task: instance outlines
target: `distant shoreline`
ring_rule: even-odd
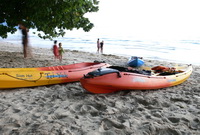
[[[69,47],[65,47],[65,45],[66,43],[61,41],[59,39],[58,42],[62,42],[63,44],[63,48],[67,50],[73,51],[74,50],[80,51],[88,53],[96,54],[96,46],[95,42],[92,46],[90,45],[84,45],[81,47],[77,48],[76,45],[72,45]],[[184,63],[185,64],[200,65],[200,63],[194,59],[193,58],[191,59],[187,58],[188,60],[186,61],[190,60],[191,60],[191,61],[187,63],[183,60],[182,62],[180,61],[175,60],[177,59],[171,60],[171,58],[167,59],[169,58],[163,58],[165,57],[161,58],[156,58],[156,55],[155,58],[152,58],[152,55],[150,58],[142,56],[140,56],[138,57],[143,57],[145,59],[154,60],[170,62],[180,64]],[[33,37],[30,41],[30,45],[34,48],[40,48],[47,49],[51,49],[53,44],[53,41],[43,41],[39,42],[41,43],[40,47],[39,45],[35,45],[33,44],[34,42],[33,43],[34,38]],[[104,54],[107,55],[114,55],[122,57],[130,58],[129,54],[124,54],[124,52],[120,53],[122,54],[116,53],[108,53],[109,51],[107,47],[109,47],[105,45],[104,50]],[[4,40],[0,40],[0,42],[5,42],[19,46],[21,46],[21,40],[17,41],[17,40],[13,42],[14,41]],[[181,58],[178,54],[177,56],[172,56],[174,57],[178,57],[181,61]],[[133,54],[132,56],[139,56]],[[44,43],[48,43],[47,45],[45,44],[44,46]],[[117,48],[113,48],[114,51]],[[144,53],[146,53],[145,51],[147,50],[144,50]],[[67,43],[67,44],[71,44],[69,43]],[[170,57],[172,57],[171,55]],[[182,59],[184,59],[183,57]],[[136,51],[137,53],[137,50]],[[194,62],[196,63],[193,63]]]

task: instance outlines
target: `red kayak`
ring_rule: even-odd
[[[170,70],[164,69],[162,73],[160,70],[160,67],[156,67],[156,71],[152,70],[130,70],[126,68],[121,67],[117,67],[101,68],[89,73],[83,77],[80,81],[83,87],[84,88],[88,91],[92,93],[109,93],[118,91],[123,90],[144,90],[157,89],[174,86],[182,83],[188,79],[192,72],[192,66],[191,65],[183,67],[169,68],[174,70]],[[159,73],[155,73],[158,71],[157,69],[159,68]]]

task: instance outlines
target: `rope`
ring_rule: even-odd
[[[6,75],[12,78],[25,81],[30,82],[36,82],[42,78],[42,74],[44,73],[40,73],[40,77],[38,79],[34,80],[29,80],[20,78],[10,75],[6,73],[4,73],[0,74],[1,75]]]

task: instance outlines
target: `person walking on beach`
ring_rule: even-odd
[[[59,53],[57,44],[57,40],[54,41],[53,49],[54,59],[56,59],[54,60],[59,59]]]
[[[99,53],[100,46],[100,42],[98,37],[97,42],[97,53]]]
[[[22,24],[19,24],[19,29],[21,29],[22,33],[22,40],[23,48],[24,58],[27,58],[29,52],[30,53],[31,53],[28,46],[28,34],[29,30]]]
[[[59,43],[59,49],[58,47],[59,55],[59,59],[61,63],[62,61],[62,56],[64,52],[63,48],[62,47],[62,43]]]
[[[104,43],[103,39],[101,43],[100,41],[100,47],[102,55],[103,53],[103,47]]]

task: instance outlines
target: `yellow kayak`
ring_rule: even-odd
[[[109,64],[103,63],[94,62],[96,63],[88,62],[82,62],[84,63],[79,63],[68,65],[59,66],[47,67],[27,68],[0,68],[0,89],[13,88],[25,87],[29,87],[47,85],[63,83],[79,81],[83,76],[83,75],[88,73],[99,68],[104,67],[110,66]]]

